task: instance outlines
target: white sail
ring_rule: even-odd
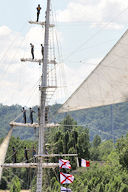
[[[0,146],[0,165],[4,163],[6,155],[8,148],[9,142],[12,134],[13,128],[12,126],[11,128],[8,133],[8,134],[3,141]],[[0,166],[0,182],[1,180],[3,167]]]
[[[97,106],[102,106],[119,103],[128,101],[128,30],[127,30],[117,43],[93,71],[84,81],[78,88],[71,96],[63,105],[58,112],[62,112],[73,111],[88,108],[99,107]]]

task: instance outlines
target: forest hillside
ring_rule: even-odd
[[[126,134],[128,130],[128,103],[121,103],[123,104],[118,104],[111,106],[107,106],[90,109],[87,109],[74,112],[71,112],[63,114],[58,114],[57,112],[61,105],[60,104],[56,104],[49,107],[49,122],[53,122],[58,123],[62,121],[64,117],[68,114],[76,121],[78,125],[80,125],[84,128],[88,128],[90,132],[90,139],[93,140],[94,135],[98,134],[103,139],[101,140],[113,139],[115,140],[121,136]],[[15,121],[22,122],[23,122],[22,114],[21,109],[22,111],[22,106],[18,105],[7,106],[2,104],[0,104],[0,137],[4,137],[7,133],[9,129],[9,122],[15,119],[20,113],[20,117]],[[21,127],[19,128],[14,129],[13,136],[17,137],[17,136],[21,138],[22,139],[34,139],[34,131],[35,130],[31,129],[21,128]],[[37,106],[34,106],[33,109],[35,111],[34,116],[34,121],[38,121],[37,115],[38,113]],[[29,120],[29,108],[25,107],[28,109],[27,112],[27,122],[31,122]]]
[[[102,141],[100,135],[95,135],[93,141],[90,140],[89,129],[77,125],[76,121],[68,115],[61,121],[61,128],[48,129],[45,133],[45,149],[48,154],[55,153],[53,154],[77,153],[80,160],[82,158],[90,161],[90,167],[82,168],[84,167],[77,167],[77,162],[75,157],[64,157],[70,161],[71,165],[71,170],[59,170],[59,167],[52,169],[45,169],[43,172],[43,191],[50,192],[55,192],[60,191],[60,181],[59,179],[60,171],[66,172],[70,172],[75,178],[73,183],[67,186],[72,189],[73,192],[127,192],[128,190],[128,134],[124,136],[119,139],[117,139],[115,143],[111,140]],[[36,169],[32,169],[20,168],[16,169],[8,168],[4,170],[2,180],[0,185],[0,189],[10,189],[11,192],[20,192],[21,189],[31,189],[32,192],[36,192]],[[26,157],[24,151],[25,146],[28,151],[28,162],[32,162],[37,161],[33,155],[33,147],[37,152],[37,141],[22,140],[18,137],[12,137],[9,146],[5,162],[7,163],[11,163],[15,161],[18,163],[22,162],[26,162]],[[58,162],[60,157],[52,157],[54,158],[45,159],[46,162]],[[13,154],[13,146],[16,152]]]

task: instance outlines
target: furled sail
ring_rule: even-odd
[[[59,110],[59,112],[63,112],[72,111],[88,108],[99,107],[97,106],[102,106],[119,103],[128,101],[128,30],[127,30],[117,43],[99,64],[84,81],[78,88],[63,105]]]
[[[1,167],[2,164],[4,163],[6,155],[8,148],[9,142],[12,134],[13,128],[12,126],[4,140],[3,141],[0,146],[0,181],[1,181],[3,167]]]

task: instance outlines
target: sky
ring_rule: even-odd
[[[59,88],[51,102],[53,103],[59,102],[63,103],[73,92],[105,56],[110,50],[127,29],[128,17],[128,0],[123,1],[121,0],[51,0],[51,22],[55,21],[55,29],[53,29],[54,34],[56,34],[57,44],[55,41],[55,48],[56,60],[58,64],[57,69],[58,84]],[[42,67],[34,63],[24,63],[20,62],[20,58],[27,57],[31,58],[30,49],[30,43],[35,44],[35,57],[41,58],[40,45],[44,40],[44,30],[39,26],[31,25],[27,22],[30,20],[36,20],[36,8],[39,3],[42,7],[40,16],[40,20],[44,21],[46,6],[46,0],[24,0],[20,1],[14,0],[6,0],[1,1],[0,12],[0,103],[6,105],[19,104],[23,106],[31,106],[39,104],[39,81]],[[51,39],[54,39],[51,34]]]

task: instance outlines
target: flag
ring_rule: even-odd
[[[71,169],[70,161],[61,159],[59,161],[59,167],[60,169],[64,168],[67,169]]]
[[[72,192],[71,189],[63,187],[61,187],[61,192]]]
[[[90,161],[89,161],[82,159],[81,160],[81,167],[90,167]]]
[[[61,184],[68,184],[73,183],[74,177],[73,175],[67,174],[60,172],[60,180]]]

